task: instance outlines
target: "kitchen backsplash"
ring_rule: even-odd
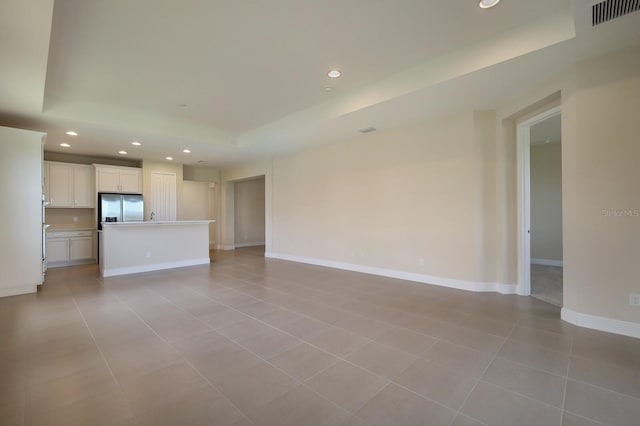
[[[45,219],[46,223],[58,227],[67,225],[70,227],[85,227],[96,228],[96,221],[94,209],[72,208],[46,208],[46,215]]]

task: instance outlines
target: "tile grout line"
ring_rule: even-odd
[[[86,328],[89,333],[94,344],[100,355],[110,374],[112,379],[117,387],[119,395],[122,397],[130,412],[137,421],[138,417],[133,410],[128,400],[124,394],[118,381],[111,367],[95,337],[90,327],[87,322],[85,317],[78,304],[72,289],[71,296],[77,311],[80,315]]]
[[[351,415],[355,415],[356,414],[329,399],[312,388],[306,383],[310,378],[306,379],[304,382],[299,380],[261,356],[245,346],[238,341],[232,338],[222,334],[205,322],[196,317],[188,311],[173,302],[162,295],[150,289],[145,289],[148,291],[166,300],[174,306],[186,313],[190,315],[195,319],[208,327],[213,331],[228,339],[249,352],[266,363],[284,374],[295,381],[297,385],[305,386],[304,387],[339,409],[343,410]],[[281,332],[290,336],[301,342],[300,344],[307,344],[324,353],[362,369],[362,367],[356,365],[338,355],[329,352],[285,331],[264,322],[240,311],[231,306],[225,305],[224,306],[248,316],[248,317],[272,328],[277,331]],[[333,363],[312,376],[312,378],[337,364]],[[169,345],[173,348],[170,342],[165,342]],[[247,418],[249,416],[241,411]],[[347,355],[357,349],[357,348],[347,354]],[[367,342],[362,345],[370,343],[371,342]],[[271,401],[263,405],[267,405]]]
[[[564,384],[560,419],[559,426],[562,426],[564,418],[565,407],[566,397],[568,385],[569,377],[571,366],[571,362],[573,351],[574,342],[572,338],[568,362]]]
[[[497,357],[497,355],[517,327],[518,323],[516,322],[513,326],[510,333],[504,340],[491,360],[487,365],[474,384],[459,407],[454,417],[449,424],[449,426],[452,426],[455,419],[458,415],[462,415],[466,417],[470,417],[461,412],[464,406],[468,400],[475,389],[482,380],[482,378],[486,373]],[[472,416],[471,418],[475,420]]]
[[[278,331],[293,337],[310,346],[357,368],[368,372],[388,382],[374,395],[363,403],[358,409],[362,408],[367,403],[380,392],[390,384],[393,384],[406,390],[422,398],[449,410],[453,411],[448,407],[437,401],[431,399],[399,384],[387,378],[354,363],[344,357],[354,352],[363,346],[375,341],[371,339],[342,356],[330,352],[298,337],[249,315],[242,313],[252,319],[262,323]],[[239,342],[227,336],[220,334],[250,352],[267,363],[295,380],[301,385],[313,392],[337,407],[348,412],[354,416],[357,410],[353,412],[332,401],[312,388],[307,383],[309,380],[336,365],[336,363],[326,367],[309,378],[302,382],[291,376],[286,372],[247,348]],[[192,316],[199,321],[201,321],[183,308],[177,305],[162,295],[152,290],[148,289],[146,290],[163,298],[173,305]],[[237,311],[233,306],[223,305]],[[332,327],[341,328],[330,324],[325,323]],[[307,317],[321,322],[321,321],[311,317]]]
[[[425,335],[424,333],[411,329],[391,323],[388,323],[391,325],[395,327],[404,328],[413,332],[414,332]],[[273,304],[275,303],[268,302],[263,299],[255,298],[256,297],[253,298],[257,301],[262,301],[266,303],[269,303],[276,306],[281,307],[281,305]],[[243,292],[233,287],[226,287],[224,288],[231,289],[240,293],[243,293]],[[330,308],[335,308],[343,311],[345,310],[335,306],[329,305],[324,305],[329,307]],[[323,302],[317,302],[312,299],[304,299],[311,301],[315,303],[324,304]],[[466,349],[475,350],[462,345],[457,345],[463,347]],[[364,315],[354,314],[363,317],[368,318],[370,318]],[[277,291],[279,291],[284,294],[291,294],[289,293],[283,292],[279,290],[275,289]],[[328,324],[331,326],[335,327],[337,327],[332,324]],[[540,370],[548,373],[553,374],[544,370]],[[244,293],[252,297],[254,297],[250,294]],[[540,329],[534,328],[531,329],[535,330],[539,330]],[[271,324],[266,324],[269,326],[273,327]],[[219,302],[217,300],[213,299],[211,299],[217,302]],[[494,359],[497,357],[494,353]],[[246,315],[248,315],[244,313],[245,312],[239,311]],[[477,330],[469,329],[472,331],[476,331]],[[293,295],[293,296],[297,297],[301,297],[299,296]],[[541,330],[539,331],[543,331],[547,332],[546,330]],[[288,311],[289,310],[283,307],[284,309]],[[255,318],[249,315],[249,317],[254,318],[255,320]],[[310,318],[317,319],[313,317],[308,317]],[[558,333],[557,333],[553,333],[555,334],[562,335]],[[531,368],[531,367],[525,365],[526,367]],[[454,345],[456,343],[450,342]],[[321,320],[317,320],[321,322],[323,322]],[[505,340],[505,341],[509,338],[507,337]],[[260,321],[261,320],[257,319],[256,320]],[[508,360],[508,361],[513,362],[513,361]],[[554,332],[550,332],[548,333],[552,333]],[[505,342],[503,342],[503,346],[504,344]],[[233,308],[236,310],[238,309]],[[349,312],[352,314],[354,313]],[[277,329],[277,327],[274,327],[275,328]],[[368,302],[363,302],[366,303]]]
[[[602,426],[610,426],[610,425],[603,423],[597,420],[586,417],[583,415],[578,414],[569,410],[563,410],[572,415],[596,424]]]
[[[127,302],[121,298],[119,294],[116,294],[116,296],[138,319],[144,323],[147,328],[148,328],[174,352],[190,367],[210,386],[218,392],[228,402],[245,418],[253,425],[255,426],[255,423],[219,389],[207,378],[188,360],[178,351],[165,339],[156,332]],[[148,291],[146,287],[144,291]]]
[[[28,372],[28,367],[27,363],[30,358],[31,350],[31,339],[32,317],[29,315],[27,323],[27,338],[25,354],[26,358],[24,361],[24,380],[22,393],[23,398],[22,403],[22,421],[21,425],[26,424],[26,413],[27,399],[28,381],[28,377],[27,370]]]
[[[488,365],[479,377],[471,390],[456,413],[456,417],[458,414],[468,417],[464,414],[460,412],[460,410],[472,392],[480,381],[482,381],[482,377],[484,374],[495,360],[497,358],[501,358],[497,356],[502,347],[508,341],[510,337],[515,331],[519,325],[519,321],[514,324],[510,332],[506,337],[503,337],[504,340],[498,349],[494,354],[491,354],[492,358]],[[303,340],[295,336],[294,336],[289,333],[263,321],[250,315],[238,310],[237,308],[223,303],[205,294],[201,293],[197,291],[192,288],[188,288],[195,293],[203,296],[213,301],[231,309],[237,311],[246,316],[250,318],[260,322],[272,328],[290,335],[291,336],[300,340]],[[401,328],[418,333],[436,339],[434,345],[441,341],[461,348],[485,355],[489,355],[489,353],[481,351],[453,342],[448,341],[434,336],[427,335],[418,331],[413,330],[402,326],[395,326]],[[557,407],[544,401],[539,400],[504,387],[490,382],[486,382],[494,386],[504,390],[505,391],[513,393],[525,398],[548,406],[554,408],[558,409],[560,407]],[[376,373],[354,363],[346,359],[331,353],[308,342],[304,341],[305,343],[309,344],[315,348],[327,353],[340,359],[340,360],[362,369],[384,379],[388,379]],[[385,387],[392,383],[420,397],[430,401],[439,405],[447,409],[452,410],[450,408],[437,401],[431,399],[399,384],[391,380]],[[563,377],[546,371],[533,368],[524,364],[512,361],[507,359],[506,361],[512,362],[521,366],[545,373],[554,375],[559,377]],[[342,329],[343,328],[325,322],[309,315],[299,314],[303,317],[318,321],[328,325],[331,327]],[[147,288],[147,290],[163,298],[171,303],[183,311],[189,312],[169,300],[163,295],[152,290]],[[252,351],[240,344],[236,340],[230,339],[231,340],[253,353]],[[299,312],[291,311],[284,307],[280,307],[284,310],[298,314]],[[428,360],[428,358],[425,358],[426,352],[419,358]],[[305,383],[301,383],[308,388],[313,391],[313,389],[309,388]],[[240,292],[234,288],[228,287],[227,288]],[[370,339],[369,343],[375,341],[375,339]],[[266,303],[270,303],[263,300],[257,299]],[[355,349],[350,352],[351,353],[358,349]],[[324,305],[330,308],[332,306]],[[324,304],[320,302],[316,302],[316,303]],[[347,329],[346,331],[353,333]],[[296,297],[300,296],[292,295]],[[309,298],[304,300],[310,300]],[[401,349],[397,349],[403,352]],[[437,362],[436,365],[440,365]],[[329,368],[328,366],[325,370]],[[391,324],[392,326],[395,324]]]
[[[362,404],[361,408],[380,392],[390,384],[393,384],[423,399],[427,400],[448,410],[453,411],[451,408],[439,402],[420,394],[389,379],[354,363],[344,357],[356,351],[357,347],[343,356],[337,355],[330,352],[298,337],[267,323],[261,320],[239,311],[234,307],[220,303],[225,306],[241,313],[276,330],[295,338],[312,347],[336,358],[340,361],[347,363],[355,367],[366,371],[378,377],[388,381],[378,392]],[[291,376],[285,371],[274,365],[237,341],[227,336],[220,334],[224,337],[232,341],[253,354],[267,363],[295,380],[305,387],[337,407],[348,412],[353,415],[357,415],[354,413],[327,398],[312,388],[306,383],[312,378],[334,366],[335,363],[325,368],[311,377],[302,382]],[[163,298],[176,307],[192,316],[199,321],[203,322],[186,310],[155,291],[146,288],[146,290]],[[193,291],[196,293],[219,303],[220,302],[210,298],[209,296]],[[368,339],[369,341],[361,345],[361,347],[376,340]],[[323,322],[312,317],[302,315],[304,317]],[[434,345],[442,339],[436,338]],[[332,327],[341,328],[330,324],[325,323]],[[211,327],[209,324],[202,322],[207,326]],[[212,330],[217,332],[216,328]]]

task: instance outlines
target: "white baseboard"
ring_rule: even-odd
[[[563,261],[561,260],[543,259],[535,258],[531,258],[530,263],[532,264],[548,266],[552,266],[563,267]]]
[[[25,285],[7,288],[0,288],[0,297],[6,297],[32,293],[36,292],[36,284],[32,285]]]
[[[321,266],[388,277],[458,289],[477,292],[497,292],[503,294],[516,294],[516,284],[507,284],[484,282],[474,282],[470,281],[439,277],[402,271],[334,261],[296,256],[271,252],[266,252],[265,257]]]
[[[261,242],[257,242],[239,243],[235,244],[235,248],[251,247],[258,246],[264,246],[265,244],[265,242],[263,241]]]
[[[563,307],[561,311],[561,318],[565,321],[580,327],[588,328],[597,330],[636,338],[640,338],[640,323],[630,322],[603,317],[580,313]]]
[[[169,269],[183,267],[207,264],[211,263],[208,257],[206,258],[192,259],[165,263],[144,265],[120,268],[104,269],[101,271],[103,277],[107,277],[146,272]]]

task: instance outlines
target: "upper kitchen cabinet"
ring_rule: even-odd
[[[74,168],[74,207],[80,207],[93,208],[95,199],[93,181],[93,168],[88,165],[76,165]]]
[[[94,208],[93,183],[93,175],[91,166],[67,163],[51,162],[45,162],[44,172],[45,174],[45,183],[44,188],[45,198],[49,203],[49,207],[72,208]]]
[[[96,175],[96,184],[97,192],[133,193],[138,194],[142,193],[142,170],[139,168],[115,166],[107,166],[94,164]]]

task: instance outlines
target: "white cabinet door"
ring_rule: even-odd
[[[141,174],[140,170],[130,170],[132,171],[124,170],[120,170],[120,191],[130,193],[142,193],[141,184]]]
[[[46,252],[47,262],[52,262],[69,261],[69,238],[52,239],[48,238],[46,244]]]
[[[94,205],[94,193],[92,175],[93,170],[91,166],[78,165],[74,167],[74,206],[77,207],[92,208]]]
[[[118,169],[106,168],[96,168],[97,192],[120,192],[120,172]]]
[[[93,237],[76,237],[74,238],[70,238],[70,256],[69,260],[76,260],[93,259]]]
[[[106,166],[96,165],[96,172],[97,192],[135,193],[137,194],[142,192],[142,176],[141,169],[128,167]]]
[[[49,185],[48,183],[50,207],[74,207],[73,192],[73,182],[74,166],[69,164],[57,163],[50,163],[49,166]]]

